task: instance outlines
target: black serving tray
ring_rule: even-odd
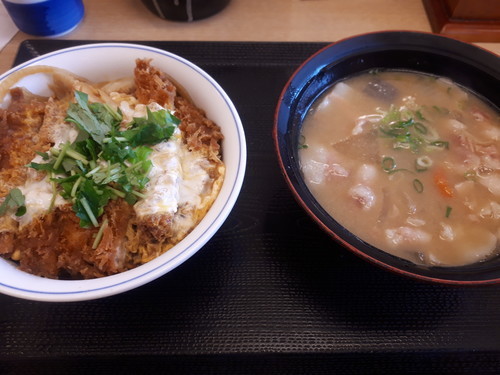
[[[161,42],[140,42],[167,50],[193,61],[214,77],[231,97],[241,116],[247,137],[248,165],[244,184],[235,208],[217,234],[194,256],[179,267],[154,282],[120,295],[92,301],[72,303],[45,303],[0,296],[0,374],[130,373],[135,374],[423,374],[500,374],[500,286],[460,288],[423,283],[390,273],[357,258],[322,232],[297,204],[287,187],[278,167],[271,135],[275,105],[288,78],[305,59],[326,43]],[[28,40],[21,44],[15,63],[58,49],[92,41]]]

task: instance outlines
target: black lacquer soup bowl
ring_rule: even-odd
[[[376,69],[391,70],[406,70],[446,77],[474,92],[498,108],[500,104],[500,58],[496,55],[473,45],[449,38],[428,33],[404,31],[392,31],[365,34],[348,38],[327,46],[316,53],[304,62],[291,77],[282,92],[276,109],[273,133],[276,150],[283,175],[296,199],[305,210],[323,229],[344,246],[362,258],[377,265],[400,274],[431,282],[459,285],[480,285],[500,283],[500,256],[475,264],[458,267],[442,267],[418,265],[385,252],[365,242],[347,230],[323,209],[306,186],[300,169],[298,156],[300,131],[305,116],[314,101],[331,86],[349,76]]]

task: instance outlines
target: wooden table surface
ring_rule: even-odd
[[[78,28],[60,39],[96,40],[230,41],[334,41],[360,33],[384,30],[409,30],[430,32],[431,28],[421,0],[255,0],[231,0],[230,4],[221,12],[209,18],[189,23],[166,21],[149,12],[140,0],[84,0],[85,16]],[[35,38],[19,31],[0,52],[0,73],[8,70],[11,66],[19,46],[23,40]],[[500,54],[500,43],[481,43],[483,47]]]

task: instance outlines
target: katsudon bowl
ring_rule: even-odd
[[[30,300],[62,302],[88,300],[110,296],[130,290],[152,281],[179,266],[204,246],[216,233],[230,213],[238,197],[243,181],[246,164],[246,147],[245,136],[239,116],[231,100],[220,85],[208,74],[193,63],[170,52],[142,45],[114,43],[90,44],[56,51],[33,59],[14,68],[0,76],[0,84],[24,87],[36,94],[47,96],[51,94],[48,88],[49,78],[46,74],[29,75],[18,82],[13,78],[25,69],[40,65],[65,69],[79,76],[97,82],[107,81],[132,76],[136,59],[152,59],[152,65],[167,73],[177,85],[186,91],[196,106],[204,110],[208,118],[220,126],[224,138],[222,142],[222,158],[226,168],[223,182],[218,195],[205,216],[186,237],[164,253],[144,264],[130,270],[109,276],[84,280],[59,280],[40,277],[19,270],[15,263],[4,259],[0,259],[0,292],[12,296]]]
[[[295,198],[312,219],[337,242],[363,259],[395,273],[430,282],[458,285],[475,285],[496,284],[500,282],[500,256],[493,254],[487,258],[461,265],[446,265],[429,262],[417,262],[386,252],[382,246],[376,247],[361,234],[354,233],[363,222],[366,216],[362,210],[351,214],[351,230],[347,229],[338,217],[338,211],[327,211],[312,192],[311,181],[306,182],[301,162],[301,151],[310,146],[302,131],[308,114],[315,111],[314,103],[331,88],[347,79],[367,72],[376,75],[380,72],[396,71],[421,73],[444,82],[452,81],[481,98],[497,111],[500,104],[500,60],[498,56],[480,48],[457,40],[432,34],[407,31],[391,31],[365,34],[345,39],[327,46],[308,58],[293,74],[284,88],[277,104],[273,133],[276,150],[282,173]],[[335,195],[335,187],[331,187],[331,191],[326,197],[332,201],[346,199]],[[329,169],[329,173],[336,174],[348,179],[352,177],[341,169],[336,171]],[[335,121],[336,113],[333,109],[330,115],[332,131],[336,129]],[[443,218],[450,214],[451,207],[447,207],[448,212],[443,211]],[[492,236],[498,247],[498,232]],[[389,164],[394,161],[387,157],[384,162]],[[361,105],[362,98],[352,105]],[[420,182],[415,188],[422,189]]]

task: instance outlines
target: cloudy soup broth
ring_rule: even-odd
[[[335,84],[316,101],[305,118],[299,144],[299,159],[306,184],[319,203],[337,221],[363,240],[387,252],[418,264],[446,266],[460,266],[486,260],[498,254],[500,233],[500,120],[498,110],[447,79],[413,72],[384,71],[364,73]]]

